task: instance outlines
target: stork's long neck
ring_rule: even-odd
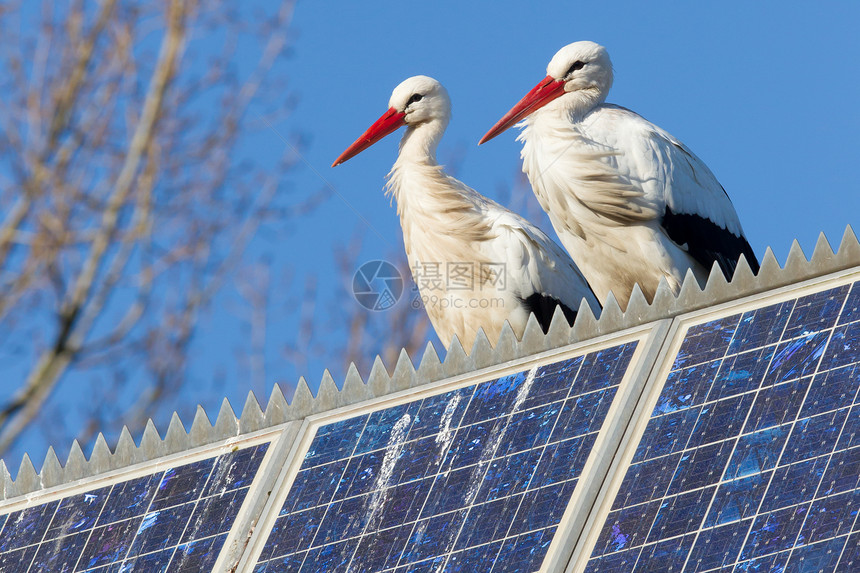
[[[477,244],[489,237],[489,225],[484,219],[480,208],[487,200],[476,192],[447,175],[436,161],[436,149],[447,125],[448,118],[432,120],[407,129],[401,141],[398,158],[388,175],[387,190],[396,201],[407,253],[414,254],[421,259],[438,261],[455,256],[464,261],[474,260],[475,254],[468,252]]]
[[[431,165],[437,165],[436,158],[436,150],[449,122],[449,118],[439,118],[416,125],[408,127],[400,142],[397,164],[409,162]]]

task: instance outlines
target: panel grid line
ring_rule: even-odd
[[[242,449],[247,454],[237,456],[238,448],[186,463],[181,460],[163,469],[133,477],[120,475],[100,486],[89,484],[89,489],[77,488],[57,499],[29,506],[2,516],[5,543],[13,548],[0,554],[0,569],[26,572],[39,570],[88,571],[113,571],[119,568],[153,566],[153,555],[159,569],[177,564],[177,549],[202,542],[201,551],[186,553],[192,561],[204,567],[219,555],[221,548],[214,540],[224,537],[256,476],[266,442]],[[208,519],[196,520],[195,514],[202,507],[208,517],[212,511],[221,511],[225,520],[215,525]],[[202,525],[192,532],[191,520]],[[10,516],[22,518],[7,526]],[[35,533],[36,539],[28,542]]]
[[[188,518],[182,532],[177,539],[177,543],[172,549],[170,559],[168,563],[168,568],[172,565],[177,553],[178,548],[183,544],[181,542],[186,532],[199,503],[204,498],[200,497],[196,497]],[[205,491],[210,482],[218,464],[220,458],[215,458],[203,486],[201,488],[201,494]],[[129,549],[123,561],[124,564],[129,554],[134,544],[130,544]],[[202,540],[202,538],[188,541],[190,543]],[[157,497],[157,493],[153,498],[153,500]],[[214,534],[213,537],[221,534]],[[149,503],[151,508],[152,502]],[[214,495],[206,498],[214,497]]]
[[[798,419],[801,415],[803,410],[802,409],[812,387],[812,383],[810,382],[806,389],[803,399],[793,419],[790,423],[791,427],[787,434],[779,455],[775,464],[774,469],[769,476],[767,486],[764,490],[765,493],[762,495],[755,513],[754,513],[745,537],[743,542],[740,546],[740,553],[736,559],[736,563],[741,563],[740,558],[743,554],[743,550],[746,546],[749,540],[749,537],[756,520],[761,514],[760,512],[766,498],[767,492],[770,488],[776,474],[776,470],[779,466],[779,462],[783,457],[786,449],[790,440],[789,439],[792,435]],[[826,350],[829,346],[838,321],[838,318],[844,309],[849,294],[846,292],[845,297],[838,313],[836,313],[836,319],[834,320],[828,336],[828,340],[816,362],[815,369],[817,374],[817,369],[826,353]],[[783,329],[780,339],[781,339],[789,325],[793,314],[797,306],[797,301],[801,299],[796,299],[795,303]],[[801,533],[803,524],[801,526],[797,531],[795,539],[792,543],[792,547],[796,542],[797,536]],[[771,364],[776,354],[776,352],[771,358]],[[824,475],[824,473],[819,481],[819,487]],[[752,406],[748,413],[748,417],[752,410]],[[811,507],[812,501],[808,501]],[[804,524],[806,518],[808,514],[804,518]],[[768,371],[771,369],[769,364]],[[698,532],[696,536],[698,539]],[[814,379],[814,373],[813,375],[813,381]]]
[[[629,368],[639,342],[638,338],[501,376],[389,406],[376,407],[317,427],[295,477],[286,487],[280,511],[265,537],[254,571],[347,570],[410,571],[420,563],[422,568],[460,568],[464,570],[498,570],[503,564],[523,570],[536,569],[542,561],[619,386]]]
[[[563,409],[565,403],[571,399],[574,386],[579,379],[583,361],[581,361],[578,366],[571,383],[565,396],[561,401],[561,408]],[[538,460],[534,466],[539,467],[548,446],[555,443],[559,443],[564,440],[560,440],[557,442],[549,442],[541,447],[541,452]],[[556,417],[549,435],[552,436],[555,431],[559,421],[561,418],[561,409],[558,417]],[[523,490],[527,492],[530,491],[530,487],[535,475],[533,472]],[[516,509],[513,513],[513,515],[517,515],[522,505],[525,495],[523,495],[518,504]],[[506,536],[510,536],[510,532],[513,527],[513,521],[508,527],[506,531]],[[497,563],[493,562],[493,570],[496,569]],[[604,392],[605,388],[600,390],[596,390],[593,392]],[[499,547],[499,552],[501,549],[504,544],[504,541]],[[588,436],[596,432],[590,432],[585,435]],[[579,476],[573,479],[579,480]]]
[[[369,414],[366,418],[362,427],[362,431],[352,448],[350,457],[354,456],[362,435],[366,429],[370,418]],[[327,506],[320,523],[323,522],[331,506],[331,502],[336,494],[338,487],[335,487],[333,490]],[[313,543],[319,533],[319,528],[317,528],[311,541],[308,545],[309,549],[313,547]],[[303,559],[300,568],[304,566],[304,562],[311,551],[307,550]],[[348,468],[348,464],[345,464],[340,480],[342,480],[344,474]]]
[[[746,429],[753,411],[755,403],[759,396],[764,382],[764,377],[763,377],[756,389],[751,391],[751,393],[754,397],[746,413],[741,429],[736,438],[731,452],[727,457],[726,465],[728,465],[735,455],[739,443],[742,436],[744,436],[744,430]],[[797,304],[796,299],[790,313],[782,329],[780,336],[773,345],[775,349],[768,360],[768,364],[764,371],[764,376],[765,376],[770,372],[773,361],[777,355],[776,350],[781,342]],[[738,327],[743,316],[743,314],[738,314],[738,322],[733,333],[730,341],[726,348],[726,354],[722,357],[723,362],[721,363],[716,376],[718,376],[724,365],[726,356],[728,356],[728,351],[738,332]],[[695,547],[700,537],[702,530],[700,526],[695,533],[691,546],[691,550],[687,554],[685,561],[681,570],[685,572],[688,562],[692,555],[692,548]],[[714,501],[719,490],[719,481],[716,487],[715,486],[706,510],[704,513],[703,524],[712,509]],[[747,537],[756,517],[758,514],[758,509],[750,522],[750,526],[747,531]],[[774,467],[774,471],[770,475],[769,480],[772,480],[776,472]],[[746,544],[746,537],[743,544],[741,546],[740,552]],[[725,478],[726,467],[723,471],[722,477]],[[708,396],[713,389],[713,386],[708,390]],[[770,487],[770,481],[769,481],[765,491]],[[788,441],[786,438],[786,444],[783,444],[783,449],[786,445]],[[692,434],[687,442],[689,445],[689,440],[692,439]],[[721,480],[722,481],[730,481],[728,480]]]
[[[30,569],[35,561],[42,543],[44,543],[45,538],[52,522],[61,504],[61,500],[58,500],[56,506],[55,506],[50,520],[48,520],[45,530],[39,540],[39,541],[33,544],[35,548],[30,562],[27,566],[27,572]],[[8,517],[7,520],[8,523]]]
[[[508,422],[502,426],[497,437],[492,436],[488,439],[493,445],[489,454],[489,458],[484,462],[485,466],[482,471],[478,470],[482,475],[474,485],[474,490],[467,491],[466,501],[470,509],[464,512],[464,517],[454,538],[451,545],[451,550],[441,565],[443,567],[448,564],[465,526],[468,514],[472,507],[475,507],[475,501],[488,471],[491,466],[491,462],[507,432],[511,421],[521,405],[527,398],[533,384],[539,366],[535,365],[528,373],[524,382],[520,388],[511,411],[507,416]],[[481,461],[480,457],[476,467],[480,468]],[[485,457],[486,451],[485,449],[480,456]],[[501,544],[498,549],[501,550]]]
[[[664,381],[630,464],[590,557],[588,571],[609,566],[610,570],[639,571],[646,562],[672,563],[674,570],[716,571],[759,566],[773,553],[781,553],[780,563],[811,559],[834,566],[834,556],[841,561],[849,549],[845,541],[860,519],[851,497],[841,497],[858,488],[851,478],[858,457],[854,450],[857,416],[853,416],[860,396],[856,375],[858,332],[846,310],[857,306],[849,296],[860,284],[855,282],[692,325],[685,331],[672,368]],[[853,509],[847,526],[841,516],[843,498]],[[812,479],[802,478],[809,471]]]
[[[729,351],[731,347],[731,343],[734,339],[743,314],[737,314],[737,321],[734,326],[734,330],[731,337],[721,358],[720,358],[723,362],[714,374],[714,381],[718,377],[719,371],[722,367],[726,357],[729,355]],[[645,536],[639,553],[634,564],[634,571],[638,564],[644,549],[647,545],[655,524],[659,515],[659,511],[655,513],[655,514],[649,527],[648,532]],[[673,472],[673,478],[677,473],[680,465],[683,459],[683,455],[678,457],[678,461]],[[685,443],[685,447],[682,453],[686,449],[693,437],[692,432]],[[673,479],[667,480],[665,493],[668,493],[670,487]],[[660,499],[664,501],[670,497],[677,497],[681,495],[679,492],[676,496],[671,496],[663,495]],[[697,423],[701,417],[701,409],[696,420]],[[664,540],[656,540],[655,544],[661,541],[666,541]],[[700,366],[708,363],[704,362],[699,364]],[[704,491],[705,487],[703,485],[702,490]],[[714,495],[716,492],[716,487],[714,490]],[[711,504],[713,500],[713,496],[712,495]],[[694,423],[692,427],[696,427]],[[728,459],[732,459],[730,455]],[[734,448],[737,444],[736,441]],[[686,364],[684,368],[687,368]],[[670,455],[674,455],[674,452]],[[710,509],[710,502],[709,507]]]
[[[107,500],[110,499],[111,495],[118,484],[111,484],[110,490],[107,495],[105,501],[100,509],[96,518],[93,522],[92,526],[88,531],[86,540],[82,546],[80,555],[79,555],[74,567],[73,571],[78,571],[80,564],[80,562],[83,557],[85,550],[88,545],[93,533],[97,527],[104,511],[104,509],[107,504]],[[119,482],[123,484],[127,482]]]
[[[422,503],[421,509],[417,512],[416,517],[407,539],[411,539],[419,522],[421,521],[420,517],[423,513],[430,495],[429,492]],[[435,480],[444,473],[441,470],[444,465],[453,443],[453,440],[447,444],[446,449],[439,462],[439,472],[433,476],[435,486]],[[464,416],[469,410],[475,395],[477,394],[478,385],[474,385],[469,397],[469,401],[464,410]],[[403,559],[404,551],[399,556],[394,568],[399,567]],[[462,429],[472,426],[477,426],[480,422],[475,423],[464,427],[458,427],[457,433]],[[449,512],[442,513],[437,515],[445,515],[449,513],[454,513],[460,511],[456,509]],[[474,464],[465,467],[478,467],[480,460]],[[494,420],[499,419],[505,416],[499,416],[491,419]],[[431,484],[431,492],[433,486]]]
[[[589,570],[637,571],[658,563],[686,571],[724,571],[775,566],[805,562],[829,568],[854,557],[858,549],[846,542],[860,521],[857,504],[860,483],[852,477],[858,461],[857,431],[860,394],[857,350],[860,337],[853,314],[858,306],[850,295],[860,284],[856,281],[751,309],[739,314],[708,319],[685,329],[671,369],[662,383],[644,435],[631,447],[636,448],[591,556],[586,558]]]

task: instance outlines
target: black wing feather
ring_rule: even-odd
[[[670,239],[679,245],[686,245],[688,253],[709,271],[714,261],[718,263],[727,281],[731,280],[741,254],[743,254],[753,272],[757,274],[759,270],[759,263],[750,245],[744,237],[740,237],[721,227],[710,220],[699,215],[674,212],[667,206],[661,224]]]
[[[544,335],[548,332],[556,306],[560,307],[568,323],[572,326],[577,315],[577,311],[571,309],[556,298],[538,293],[534,293],[526,298],[521,298],[523,305],[529,312],[534,314],[543,331]]]

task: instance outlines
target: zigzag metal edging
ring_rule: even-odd
[[[534,316],[530,318],[520,340],[506,322],[495,345],[480,330],[468,354],[459,340],[454,338],[442,362],[432,344],[428,344],[416,370],[410,356],[402,349],[391,375],[378,355],[365,382],[354,364],[350,366],[340,389],[326,369],[315,397],[304,378],[300,378],[289,402],[276,383],[264,410],[250,391],[238,419],[226,397],[222,402],[214,426],[202,407],[198,406],[188,433],[177,413],[173,414],[163,439],[152,421],[148,420],[138,446],[125,426],[112,453],[103,435],[99,433],[88,460],[77,441],[73,442],[67,461],[62,466],[51,446],[48,450],[39,473],[26,453],[13,480],[4,461],[0,460],[0,500],[9,499],[183,451],[303,418],[311,415],[437,381],[582,341],[800,282],[860,265],[860,243],[848,225],[836,253],[822,232],[819,236],[812,256],[808,261],[798,242],[794,241],[782,268],[769,247],[762,259],[758,275],[753,274],[747,260],[741,259],[729,283],[715,264],[703,288],[689,271],[677,295],[662,280],[650,304],[636,285],[624,312],[611,294],[598,318],[583,300],[573,327],[568,324],[563,314],[557,309],[547,333],[543,333]]]

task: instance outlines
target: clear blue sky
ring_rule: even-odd
[[[519,2],[392,1],[360,2],[299,0],[294,16],[291,55],[276,71],[290,80],[285,95],[296,100],[294,112],[274,127],[282,136],[299,133],[307,137],[302,156],[312,168],[301,164],[283,187],[297,199],[330,184],[338,192],[281,237],[261,236],[253,245],[247,260],[271,256],[275,271],[267,328],[265,388],[254,387],[235,357],[249,342],[236,310],[241,305],[234,289],[228,287],[198,331],[188,371],[193,381],[174,406],[189,425],[197,402],[214,416],[225,394],[238,410],[252,386],[264,401],[275,381],[290,388],[301,374],[316,386],[325,367],[331,368],[339,382],[343,375],[337,350],[343,343],[342,315],[342,276],[337,272],[334,249],[361,233],[363,242],[359,261],[383,258],[402,248],[398,219],[382,190],[384,178],[394,160],[399,136],[394,134],[335,170],[328,165],[385,110],[391,90],[404,78],[421,73],[435,77],[447,87],[453,100],[453,120],[439,150],[440,160],[457,157],[459,178],[490,197],[504,201],[498,190],[511,186],[520,170],[519,149],[513,130],[478,148],[477,140],[544,75],[547,62],[561,46],[577,40],[590,39],[608,47],[615,69],[615,83],[608,100],[638,112],[685,142],[711,167],[731,197],[758,257],[770,246],[782,261],[795,237],[809,254],[821,230],[837,245],[847,224],[860,232],[860,185],[853,176],[860,161],[860,74],[859,3],[853,1],[805,3],[765,2]],[[299,367],[282,349],[297,329],[297,306],[304,277],[312,273],[319,277],[315,319],[323,332],[321,357]],[[277,134],[264,129],[255,137],[246,153],[275,158],[285,147]],[[26,438],[9,459],[12,466],[23,447],[39,465],[45,450],[40,440]],[[53,444],[62,458],[69,444]],[[159,417],[160,428],[166,429],[167,417]]]
[[[294,288],[307,272],[319,275],[317,321],[331,331],[331,347],[339,340],[336,289],[342,286],[332,249],[361,232],[363,244],[359,261],[382,258],[402,247],[398,219],[382,190],[384,178],[395,158],[399,134],[392,135],[341,166],[331,169],[329,164],[386,109],[391,90],[404,78],[421,73],[438,78],[448,89],[454,102],[453,119],[439,150],[440,159],[458,157],[458,178],[497,200],[499,190],[511,185],[520,170],[519,149],[513,130],[478,148],[477,142],[490,126],[540,79],[552,54],[568,42],[589,38],[608,47],[615,67],[615,84],[608,100],[638,112],[685,142],[711,167],[734,201],[750,241],[760,258],[769,245],[782,261],[795,237],[810,252],[821,230],[837,244],[848,223],[860,232],[860,185],[852,176],[860,159],[859,73],[860,45],[854,24],[860,20],[860,4],[852,2],[806,4],[803,8],[776,2],[652,3],[502,2],[299,2],[295,12],[292,57],[284,64],[296,106],[291,116],[274,127],[282,134],[300,132],[308,138],[303,158],[314,168],[300,167],[287,184],[297,197],[330,183],[338,192],[292,230],[282,246],[266,246],[281,269],[290,269]],[[314,385],[328,366],[340,381],[340,359],[335,352],[299,370],[279,352],[280,341],[288,339],[296,327],[295,313],[280,312],[296,303],[298,292],[274,293],[268,335],[266,393],[274,380],[290,386],[302,374]],[[200,338],[195,374],[206,377],[212,364],[202,357],[230,356],[233,338]],[[231,400],[241,402],[249,386],[229,363],[222,368]],[[259,151],[273,154],[283,147],[277,135],[260,133]],[[233,319],[224,315],[211,323],[229,329]],[[373,229],[364,224],[352,209],[357,210]]]
[[[477,141],[494,122],[545,75],[546,64],[557,49],[572,41],[590,39],[608,47],[615,69],[615,83],[608,100],[636,111],[684,141],[711,167],[733,200],[752,245],[760,258],[769,245],[782,261],[795,237],[809,254],[821,230],[836,244],[849,223],[860,233],[860,186],[853,175],[860,160],[860,76],[857,72],[860,50],[856,24],[860,19],[860,4],[851,2],[788,3],[780,2],[657,3],[503,2],[299,2],[294,19],[295,41],[288,74],[298,103],[290,119],[277,126],[280,131],[300,130],[311,136],[304,156],[384,238],[384,242],[364,226],[345,203],[335,195],[295,231],[308,239],[301,250],[282,253],[284,263],[321,272],[320,289],[334,273],[331,241],[345,241],[357,229],[365,229],[363,259],[379,258],[400,244],[398,221],[382,192],[383,179],[395,158],[399,135],[393,135],[336,169],[329,168],[330,162],[386,109],[391,89],[406,77],[418,74],[435,76],[450,90],[454,108],[453,120],[439,150],[440,159],[459,156],[458,178],[495,199],[500,188],[511,184],[521,167],[514,129],[478,148]],[[322,182],[306,167],[295,175],[296,190],[316,189]],[[321,370],[310,370],[308,379],[316,381]]]

